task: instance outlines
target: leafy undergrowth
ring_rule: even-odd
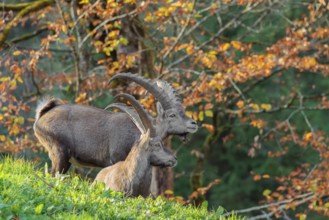
[[[226,218],[221,217],[222,209],[210,212],[205,207],[197,209],[191,206],[183,206],[173,202],[169,202],[161,198],[154,199],[134,198],[124,198],[122,194],[104,190],[101,184],[92,187],[90,182],[81,179],[77,177],[70,177],[66,175],[55,177],[46,174],[40,169],[36,169],[34,164],[20,159],[4,158],[0,160],[0,219],[88,219],[191,219],[243,219],[242,217],[234,216]]]

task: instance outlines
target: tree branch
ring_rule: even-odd
[[[35,12],[48,6],[52,4],[53,2],[53,0],[42,0],[38,1],[30,3],[20,10],[19,14],[18,12],[14,19],[11,20],[5,27],[3,31],[0,35],[0,47],[3,47],[5,41],[14,24],[20,20],[23,17],[32,12]]]
[[[36,36],[43,32],[48,30],[48,27],[44,26],[46,27],[41,27],[41,28],[36,30],[32,32],[21,36],[13,39],[13,40],[10,41],[10,45],[12,42],[13,44],[23,41],[27,40]]]
[[[231,106],[239,100],[240,97],[241,99],[242,94],[243,94],[249,91],[255,87],[256,86],[270,78],[276,74],[282,71],[283,69],[284,68],[280,68],[275,70],[268,76],[266,76],[262,77],[255,81],[249,84],[248,86],[243,89],[242,88],[242,93],[239,93],[239,95],[235,97],[228,102],[226,106],[229,107]]]
[[[78,96],[80,89],[81,76],[80,69],[80,57],[78,53],[78,49],[79,50],[75,44],[70,44],[71,49],[74,60],[74,63],[76,75],[76,96]],[[63,10],[59,0],[54,0],[56,1],[56,5],[60,14],[64,24],[69,31],[66,34],[68,38],[72,37],[76,38],[71,34],[70,28],[67,21]],[[72,1],[71,4],[75,4],[75,1]]]
[[[227,29],[231,26],[235,24],[240,18],[248,12],[255,8],[259,5],[259,3],[255,3],[253,6],[249,7],[242,11],[227,23],[226,24],[225,26],[218,30],[218,32],[212,37],[208,40],[202,43],[200,46],[196,47],[197,50],[199,50],[206,46],[207,45],[212,42],[217,38]],[[182,57],[169,65],[168,65],[167,69],[171,69],[172,67],[177,65],[182,62],[186,60],[191,55],[186,55]]]
[[[247,31],[247,32],[239,37],[238,40],[240,41],[246,37],[250,32],[254,31],[257,26],[263,21],[266,16],[270,15],[273,7],[276,3],[277,3],[279,2],[275,2],[269,6],[259,17],[254,23],[252,26],[248,28],[246,25]]]
[[[80,43],[78,47],[81,48],[83,45],[96,31],[105,26],[109,23],[118,20],[128,17],[128,16],[132,16],[136,15],[138,11],[137,8],[136,9],[128,13],[123,14],[113,17],[109,19],[107,19],[97,26],[84,37]]]
[[[313,198],[314,197],[314,193],[313,192],[309,192],[295,197],[295,198],[290,199],[276,202],[259,206],[251,207],[246,209],[238,210],[234,210],[223,215],[223,217],[229,216],[233,214],[250,213],[248,212],[258,211],[269,208],[275,206],[282,205],[275,211],[277,211],[284,208],[286,204],[288,204],[299,199],[301,199],[300,204],[302,200],[303,201],[305,202]],[[256,220],[254,219],[259,219],[260,216],[256,216],[256,217],[249,218],[249,220],[251,219]],[[263,214],[262,217],[265,217],[270,214],[266,214],[268,215]],[[275,212],[269,216],[267,217],[269,217],[275,213]]]
[[[286,208],[286,205],[291,202],[297,199],[291,199],[289,200],[285,200],[288,201],[288,202],[279,206],[278,208],[273,211],[269,213],[265,213],[261,215],[255,216],[247,219],[250,220],[267,219],[268,219],[276,213],[276,212],[281,211]],[[312,193],[308,193],[303,195],[302,194],[303,198],[299,201],[297,202],[295,206],[298,206],[305,203],[314,198],[314,194]]]
[[[34,2],[29,2],[21,3],[13,4],[9,4],[2,2],[4,3],[0,3],[0,8],[1,6],[2,11],[19,11],[23,9],[31,4],[36,3]]]
[[[186,23],[181,30],[172,46],[169,48],[163,56],[162,60],[165,60],[170,53],[174,50],[177,45],[179,41],[183,36],[183,35],[185,32],[187,27],[190,22],[191,18],[193,14],[193,12],[195,5],[196,0],[193,1],[192,11],[189,15],[187,20]],[[161,71],[160,72],[161,74]]]

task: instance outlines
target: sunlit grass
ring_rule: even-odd
[[[101,184],[92,187],[90,182],[77,177],[72,177],[65,175],[54,177],[46,173],[41,169],[37,169],[34,164],[20,159],[2,158],[0,161],[0,219],[87,219],[172,219],[223,219],[238,220],[243,218],[239,216],[232,216],[228,218],[221,217],[222,213],[221,209],[209,212],[205,206],[198,209],[191,206],[183,206],[177,203],[167,201],[161,198],[154,199],[134,198],[124,198],[122,194],[104,190]]]

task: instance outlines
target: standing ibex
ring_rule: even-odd
[[[72,104],[62,104],[60,100],[56,99],[50,99],[40,103],[37,109],[36,120],[34,126],[34,130],[36,135],[39,140],[49,152],[49,156],[52,162],[52,173],[58,172],[65,173],[69,168],[71,164],[69,159],[73,159],[80,164],[91,166],[106,167],[126,158],[132,146],[140,137],[141,133],[134,123],[126,113],[116,113],[97,108],[87,106]],[[113,77],[111,80],[122,78],[134,81],[142,86],[158,99],[157,110],[158,114],[155,123],[157,130],[157,136],[164,138],[171,134],[185,136],[189,133],[193,133],[197,131],[198,127],[194,120],[185,115],[185,111],[174,90],[167,82],[159,82],[158,85],[148,80],[133,74],[120,74]]]
[[[173,154],[163,147],[161,139],[156,135],[156,131],[146,113],[139,103],[131,95],[124,96],[135,108],[138,114],[133,115],[129,110],[127,106],[116,104],[111,105],[111,107],[116,107],[128,113],[128,114],[140,129],[141,133],[142,133],[140,138],[133,146],[126,159],[101,170],[96,177],[94,182],[104,182],[106,189],[110,188],[115,191],[125,192],[127,196],[141,196],[146,197],[150,195],[150,188],[152,175],[151,164],[157,164],[157,166],[168,167],[172,167],[176,165],[177,161]],[[139,118],[141,119],[142,123],[140,123]]]

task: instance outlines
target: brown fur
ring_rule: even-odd
[[[162,145],[160,147],[157,143],[150,141],[150,135],[148,131],[146,134],[141,135],[140,140],[135,143],[130,152],[125,160],[117,163],[111,166],[105,168],[100,171],[96,177],[94,182],[101,182],[105,183],[106,189],[110,189],[126,193],[126,196],[133,196],[131,197],[141,196],[146,197],[150,195],[150,188],[152,176],[152,167],[150,161],[151,157],[155,157],[158,161],[159,165],[166,167],[168,166],[171,167],[177,164],[176,158],[169,152],[165,150]]]
[[[37,120],[50,110],[55,107],[59,105],[64,104],[63,101],[60,100],[55,98],[45,98],[39,103],[36,112],[36,120]]]

